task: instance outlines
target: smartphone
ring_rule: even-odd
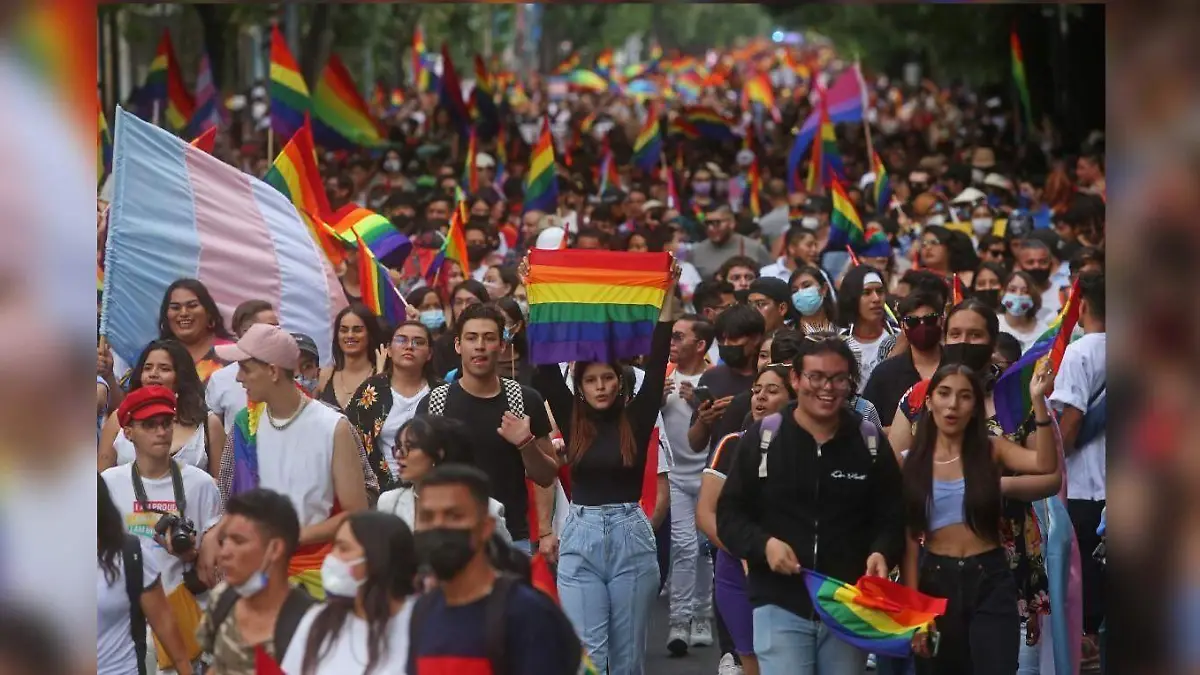
[[[713,396],[709,388],[705,386],[701,386],[693,388],[693,396],[696,403],[697,407],[701,406],[705,401],[713,401]]]

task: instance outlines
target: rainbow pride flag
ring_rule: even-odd
[[[490,74],[482,57],[477,54],[474,60],[476,79],[474,87],[471,93],[470,110],[472,119],[485,130],[485,138],[491,138],[499,124],[499,111],[495,103],[496,79]]]
[[[614,64],[613,48],[606,48],[600,52],[596,59],[596,70],[606,76],[607,74],[612,68]]]
[[[877,153],[872,152],[871,163],[875,177],[874,190],[873,194],[876,212],[881,214],[886,212],[890,205],[891,199],[894,193],[891,185],[891,181],[885,165]]]
[[[189,144],[196,147],[211,155],[215,149],[216,136],[218,129],[216,126],[211,126],[193,139]]]
[[[1015,27],[1010,30],[1011,70],[1022,109],[1027,135],[1032,127],[1033,121],[1030,95],[1024,66],[1023,51]]]
[[[558,208],[558,182],[556,170],[553,139],[550,130],[548,118],[543,118],[542,130],[532,152],[528,171],[523,208],[524,212],[536,210],[551,214],[556,213]]]
[[[1058,316],[1028,350],[998,378],[993,391],[996,419],[1006,433],[1013,433],[1018,430],[1032,409],[1032,401],[1029,391],[1029,385],[1038,366],[1044,359],[1049,359],[1053,373],[1057,373],[1067,346],[1071,341],[1080,313],[1079,285],[1077,280],[1073,286],[1067,302]],[[1052,393],[1052,389],[1047,391],[1047,397]]]
[[[285,146],[263,179],[291,201],[309,230],[309,234],[333,266],[344,261],[344,249],[327,225],[332,216],[317,165],[315,149],[309,119],[305,116],[300,127]]]
[[[478,130],[473,125],[470,131],[466,154],[463,178],[462,183],[467,186],[468,193],[472,195],[477,195],[479,191],[479,182],[477,162],[478,146]]]
[[[830,222],[831,226],[827,250],[840,250],[848,244],[854,247],[861,246],[865,239],[865,231],[859,214],[847,194],[844,187],[840,182],[835,180],[831,185],[832,211]]]
[[[745,193],[745,204],[751,213],[756,217],[760,217],[762,213],[760,192],[762,187],[758,159],[756,155],[750,166],[747,175],[747,185]]]
[[[668,122],[668,134],[672,136],[682,136],[690,140],[695,140],[700,138],[701,134],[699,129],[696,125],[686,118],[682,116],[678,116]]]
[[[377,316],[384,318],[390,325],[395,326],[404,321],[406,316],[404,302],[391,281],[387,269],[376,259],[367,243],[358,235],[357,231],[354,231],[358,251],[357,262],[363,304]]]
[[[271,128],[280,139],[291,139],[303,125],[307,125],[306,118],[312,106],[308,88],[288,47],[284,37],[276,24],[272,29],[268,91],[270,102]]]
[[[663,147],[659,119],[659,112],[657,106],[652,105],[648,111],[646,120],[634,143],[633,152],[633,163],[647,173],[651,172],[660,159]]]
[[[98,155],[97,155],[98,183],[102,183],[107,175],[111,172],[113,147],[112,139],[102,105],[98,101],[98,114],[99,122],[97,138]]]
[[[506,171],[506,167],[508,163],[507,154],[507,140],[503,125],[501,125],[497,132],[495,155],[495,176],[494,187],[498,194],[504,195],[504,185],[508,177]]]
[[[579,67],[580,63],[580,57],[577,51],[572,53],[553,70],[551,74],[556,75],[565,75]]]
[[[447,259],[454,260],[462,269],[466,273],[470,272],[470,267],[465,239],[465,225],[469,217],[465,197],[460,187],[456,192],[456,205],[450,220],[449,229],[441,247],[426,269],[424,277],[428,285],[434,286],[439,274]]]
[[[830,120],[826,106],[823,102],[820,107],[820,116],[821,122],[818,134],[819,142],[814,144],[811,156],[809,173],[807,183],[807,189],[810,193],[815,190],[817,186],[827,186],[836,180],[842,179],[844,175],[844,168],[838,147],[834,126]]]
[[[352,149],[358,146],[373,148],[384,144],[383,133],[367,106],[344,63],[336,54],[332,53],[318,81],[312,99],[312,110],[314,138],[319,145],[328,149]]]
[[[180,131],[184,130],[192,118],[195,105],[191,94],[185,86],[175,54],[169,31],[164,30],[146,78],[144,88],[149,100],[161,102],[167,126],[173,130]]]
[[[708,106],[697,105],[684,107],[684,118],[696,129],[697,136],[720,142],[732,139],[736,137],[730,120],[714,109]]]
[[[884,578],[862,576],[856,585],[851,585],[805,568],[803,572],[804,581],[813,605],[825,625],[842,640],[860,649],[881,656],[904,658],[912,655],[911,644],[913,637],[932,628],[935,619],[946,612],[947,600],[925,595]]]
[[[365,242],[374,257],[387,267],[402,268],[414,246],[407,236],[396,230],[389,220],[380,214],[350,203],[333,214],[331,221],[333,230],[348,244],[355,244],[360,241]]]
[[[609,90],[610,84],[603,76],[592,71],[584,69],[578,69],[571,72],[567,77],[568,82],[573,86],[583,90],[601,93]]]
[[[439,106],[447,110],[451,121],[461,137],[468,134],[471,118],[467,105],[463,98],[463,92],[461,82],[456,70],[447,45],[443,43],[442,52],[443,70],[438,90],[439,96]]]
[[[779,123],[781,119],[781,114],[777,106],[773,89],[766,73],[759,73],[747,79],[744,85],[742,100],[743,108],[749,110],[755,104],[762,106],[772,117],[775,122]]]
[[[527,286],[530,308],[528,330],[531,346],[531,359],[534,364],[591,361],[611,362],[648,353],[651,339],[669,285],[671,260],[667,253],[639,253],[567,250],[534,250],[530,252]]]
[[[430,91],[430,74],[425,66],[425,54],[427,50],[421,26],[419,24],[414,27],[412,41],[411,72],[413,85],[418,93]]]

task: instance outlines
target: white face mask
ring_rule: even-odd
[[[340,597],[351,598],[356,597],[358,588],[364,583],[365,579],[361,580],[355,579],[352,573],[353,567],[366,561],[364,557],[351,561],[344,561],[332,555],[327,555],[322,563],[321,574],[322,584],[327,594]]]
[[[811,216],[806,216],[801,219],[801,226],[807,229],[814,230],[819,229],[819,222],[818,218]]]
[[[933,215],[928,217],[926,221],[926,226],[941,226],[945,224],[945,217],[939,214],[937,215]]]
[[[270,564],[264,555],[264,560],[260,568],[256,571],[243,583],[232,588],[239,597],[246,598],[251,597],[259,593],[267,587],[269,579],[269,574],[265,571]]]
[[[993,219],[986,217],[972,218],[972,223],[973,229],[977,236],[982,236],[991,232],[993,228]]]

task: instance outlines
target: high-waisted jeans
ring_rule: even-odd
[[[557,581],[561,605],[587,650],[598,672],[639,675],[643,673],[651,608],[659,586],[659,573],[656,545],[651,523],[639,504],[631,503],[590,507],[571,505],[560,539]]]
[[[918,675],[1012,675],[1017,672],[1021,635],[1020,620],[1017,610],[1017,589],[1003,549],[994,549],[984,553],[964,558],[947,557],[926,552],[920,566],[919,590],[923,593],[948,600],[946,614],[935,621],[940,639],[938,655],[931,659],[918,658],[916,662]]]

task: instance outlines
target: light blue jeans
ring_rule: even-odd
[[[867,654],[838,638],[821,622],[804,619],[789,611],[772,604],[755,608],[753,614],[754,648],[762,675],[862,675],[865,671]]]
[[[651,607],[660,585],[656,543],[650,522],[639,504],[631,503],[590,507],[571,505],[560,537],[557,582],[561,605],[587,650],[598,672],[626,675],[641,675],[643,671]]]

